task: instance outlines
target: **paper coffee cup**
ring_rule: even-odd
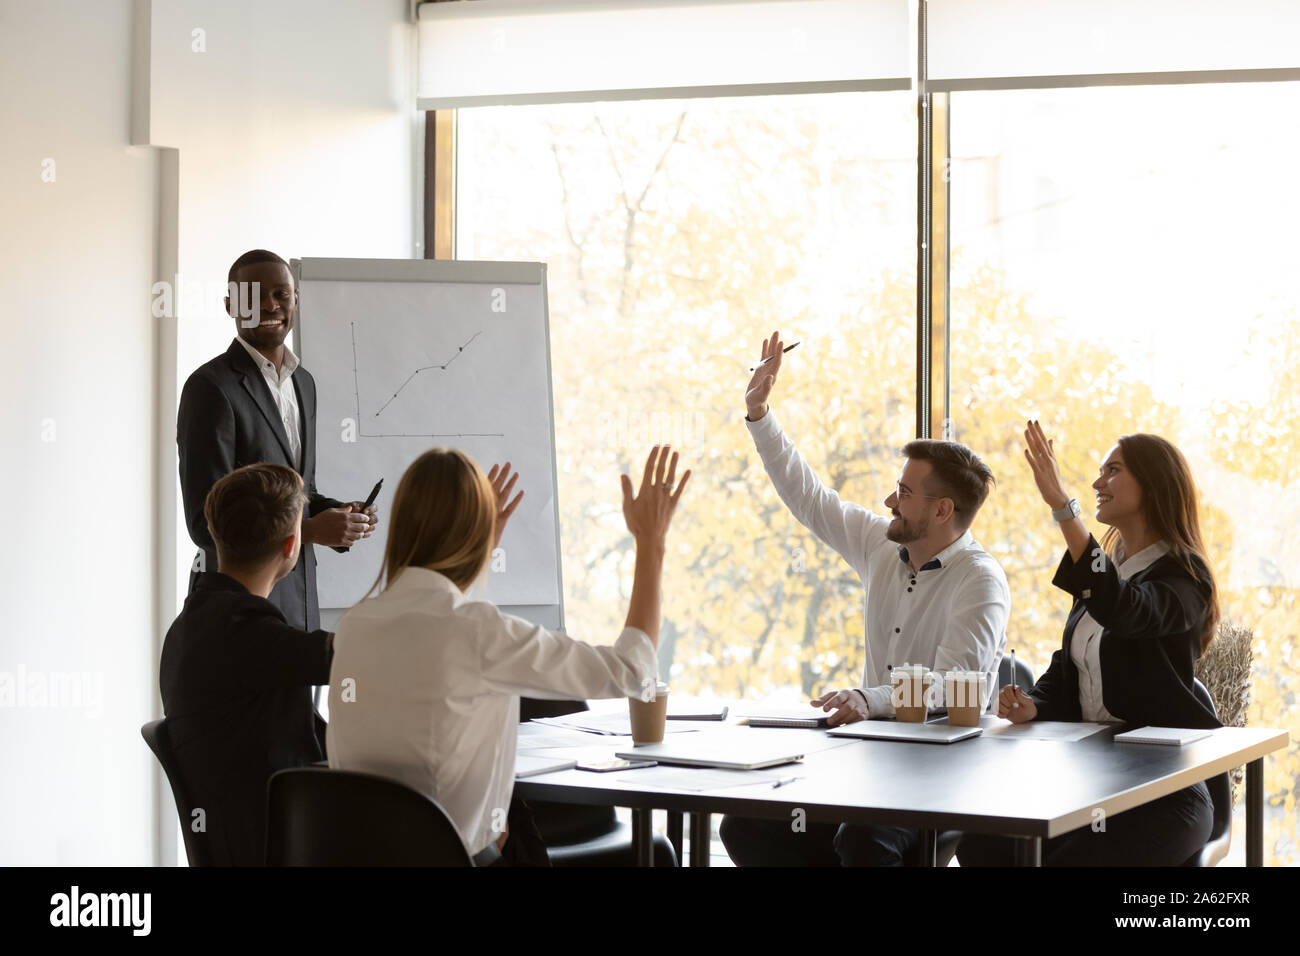
[[[986,688],[986,673],[977,671],[952,670],[945,675],[945,699],[949,725],[967,727],[978,726],[985,702]]]
[[[903,722],[924,722],[928,711],[926,698],[927,684],[931,676],[923,665],[910,665],[905,663],[892,669],[891,678],[896,720]]]
[[[648,685],[642,697],[628,697],[631,731],[634,744],[645,744],[662,742],[664,738],[669,687],[664,681],[654,683],[653,697],[646,701],[651,689]]]

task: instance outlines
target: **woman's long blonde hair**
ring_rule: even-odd
[[[465,591],[485,569],[493,548],[497,511],[495,493],[488,479],[471,457],[457,449],[433,448],[419,456],[403,474],[394,497],[381,570],[366,597],[370,597],[382,583],[386,589],[407,566],[419,566],[442,573]]]

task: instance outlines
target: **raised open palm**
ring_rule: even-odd
[[[746,388],[745,400],[748,418],[756,420],[766,414],[768,399],[773,389],[782,363],[784,343],[780,340],[779,331],[774,331],[769,339],[763,342],[761,359],[770,361],[757,366]]]

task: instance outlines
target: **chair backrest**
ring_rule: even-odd
[[[1213,806],[1214,816],[1211,839],[1216,839],[1228,830],[1231,820],[1232,796],[1229,776],[1226,772],[1215,777],[1205,780]],[[1193,679],[1193,691],[1198,701],[1208,708],[1217,717],[1215,703],[1207,687],[1197,678]]]
[[[533,719],[564,716],[589,710],[589,706],[585,700],[543,700],[525,697],[520,697],[520,722],[524,723]]]
[[[284,769],[272,775],[268,784],[267,859],[268,866],[472,866],[472,861],[453,823],[437,802],[397,780],[374,774],[317,767]]]
[[[160,764],[169,783],[177,809],[188,861],[191,867],[212,866],[212,860],[206,832],[196,832],[193,827],[192,813],[193,805],[176,763],[166,720],[162,718],[144,724],[141,729],[142,736]]]
[[[1252,687],[1253,653],[1253,633],[1250,628],[1221,621],[1216,637],[1202,657],[1197,660],[1194,669],[1195,677],[1206,686],[1215,705],[1217,718],[1227,727],[1246,726]],[[1234,804],[1241,790],[1244,779],[1244,767],[1237,767],[1230,772],[1231,786]]]

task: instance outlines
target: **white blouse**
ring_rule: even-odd
[[[1102,676],[1099,654],[1100,638],[1103,629],[1087,611],[1076,623],[1070,642],[1070,657],[1077,670],[1081,718],[1086,723],[1118,720],[1105,708],[1103,701]],[[1117,565],[1117,573],[1123,581],[1145,569],[1169,552],[1169,545],[1162,540],[1151,545]]]
[[[381,594],[348,610],[337,625],[330,679],[327,748],[330,767],[380,774],[398,779],[441,803],[473,856],[499,838],[512,795],[520,694],[543,699],[574,699],[636,696],[657,674],[656,653],[646,633],[626,627],[613,647],[593,646],[504,613],[491,603],[469,599],[445,575],[420,567],[405,567]]]

